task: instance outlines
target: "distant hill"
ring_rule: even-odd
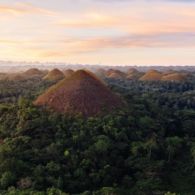
[[[127,73],[126,79],[131,80],[137,80],[144,75],[143,74],[143,73],[138,71],[137,69],[133,68],[132,68],[128,70]]]
[[[106,72],[106,76],[109,78],[116,79],[124,79],[126,76],[127,75],[123,72],[119,70],[114,69],[110,69]]]
[[[30,69],[29,69],[24,72],[12,73],[8,73],[6,78],[7,80],[16,81],[29,79],[37,77],[35,78],[39,77],[40,78],[44,76],[45,72],[40,70],[36,68],[32,68]]]
[[[14,81],[19,81],[24,80],[30,78],[28,76],[24,76],[26,75],[21,73],[18,73],[14,74],[8,74],[7,76],[7,80]],[[32,77],[32,76],[33,75],[29,76]]]
[[[162,81],[185,81],[187,78],[187,74],[181,73],[170,73],[172,74],[168,74],[162,77]]]
[[[23,73],[24,76],[29,77],[39,76],[43,75],[43,72],[40,70],[36,68],[31,68],[33,69],[29,69]]]
[[[102,68],[99,68],[93,72],[100,78],[104,79],[106,76],[107,71],[106,70]]]
[[[52,70],[43,78],[44,80],[57,81],[63,79],[65,77],[63,72],[58,69],[54,69]]]
[[[146,72],[139,80],[146,81],[157,81],[161,80],[162,76],[162,73],[156,70],[150,70]]]
[[[123,105],[123,102],[120,97],[116,95],[102,82],[92,73],[87,71],[82,70],[78,70],[70,77],[61,81],[47,90],[44,94],[40,95],[34,103],[35,105],[40,106],[45,106],[50,108],[56,111],[61,113],[76,114],[81,114],[84,116],[93,116],[105,113],[110,112],[114,109],[119,107]]]
[[[5,80],[7,78],[7,74],[5,73],[0,73],[0,80]]]
[[[66,78],[72,76],[74,73],[75,72],[71,69],[67,69],[63,71],[64,75]]]

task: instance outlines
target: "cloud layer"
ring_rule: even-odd
[[[90,63],[97,63],[101,57],[102,63],[138,63],[142,64],[168,62],[177,63],[186,60],[186,63],[195,64],[195,35],[195,6],[194,1],[168,0],[163,1],[141,0],[140,1],[126,0],[121,1],[117,0],[104,1],[98,0],[86,0],[85,3],[81,0],[77,0],[78,4],[74,6],[73,2],[68,0],[63,2],[58,0],[55,3],[51,0],[38,3],[34,0],[29,0],[12,3],[0,3],[0,24],[2,28],[0,35],[0,57],[5,59],[28,60],[49,60],[64,61],[69,60],[73,62]],[[149,60],[147,56],[154,56],[154,59]],[[115,52],[114,59],[109,58]]]

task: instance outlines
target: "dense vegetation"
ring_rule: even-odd
[[[26,195],[33,194],[38,195],[79,194],[88,195],[92,194],[97,195],[103,194],[140,195],[165,194],[170,195],[169,191],[184,195],[195,195],[195,82],[191,81],[187,83],[125,81],[107,80],[112,89],[121,94],[127,101],[127,107],[120,111],[100,118],[96,117],[86,119],[79,116],[74,117],[59,115],[33,106],[32,100],[52,83],[42,81],[38,79],[22,81],[13,82],[1,81],[0,88],[0,194],[17,195]]]

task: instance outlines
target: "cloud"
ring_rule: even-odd
[[[185,2],[190,3],[191,3],[195,2],[195,0],[137,0],[139,1],[135,0],[105,0],[107,1],[103,0],[90,0],[92,1],[104,3],[115,3],[113,2],[121,3],[125,3],[140,2],[149,2],[147,3],[152,2],[182,2],[187,3]]]
[[[16,3],[11,5],[0,3],[0,22],[2,29],[0,33],[0,55],[10,57],[24,59],[28,58],[39,59],[65,59],[70,56],[74,58],[80,59],[84,56],[88,57],[105,55],[109,52],[115,51],[117,56],[122,56],[124,51],[127,53],[131,50],[137,49],[147,51],[151,49],[154,51],[160,51],[162,47],[167,50],[171,48],[175,49],[180,48],[187,49],[195,47],[195,7],[191,4],[169,3],[161,0],[144,0],[136,1],[120,0],[120,4],[107,4],[118,0],[105,0],[104,5],[96,3],[88,3],[91,2],[102,2],[103,0],[86,0],[85,3],[74,6],[71,0],[69,5],[63,2],[64,7],[58,7],[58,0],[55,7],[51,4],[45,4],[45,7],[51,7],[56,10],[54,11],[44,7],[44,3],[40,2],[42,6],[33,6],[32,4],[20,3]],[[131,4],[125,4],[121,2],[131,2]],[[4,20],[4,18],[11,18],[11,20]],[[85,0],[77,0],[81,2]],[[56,16],[54,17],[46,17],[48,16]]]
[[[58,25],[62,27],[69,28],[100,28],[111,27],[117,25],[119,21],[113,16],[111,16],[104,14],[100,14],[96,12],[92,12],[90,13],[84,14],[80,16],[74,17],[68,19],[64,19],[57,22],[55,23]]]
[[[20,43],[20,41],[12,40],[4,39],[0,39],[0,43],[3,44],[16,44]]]
[[[16,15],[31,14],[39,14],[50,15],[54,15],[55,13],[53,11],[38,7],[31,5],[33,4],[25,3],[19,3],[12,5],[0,4],[0,14]]]
[[[43,40],[23,40],[19,41],[11,39],[4,39],[0,40],[0,50],[1,56],[11,56],[13,60],[26,60],[57,61],[84,62],[98,63],[96,61],[101,59],[102,62],[114,63],[128,63],[128,61],[134,63],[146,63],[152,61],[156,63],[164,61],[171,63],[167,58],[174,56],[172,62],[186,62],[191,60],[191,64],[194,59],[192,51],[195,49],[195,33],[187,32],[189,33],[172,33],[142,34],[138,34],[122,36],[108,37],[110,36],[89,38],[77,38],[72,37],[66,38],[55,36],[51,39],[48,37]],[[180,50],[180,54],[176,53]],[[157,59],[159,55],[161,58]],[[183,57],[183,61],[181,61]]]
[[[77,43],[76,45],[84,51],[88,52],[91,51],[103,50],[104,49],[113,48],[117,49],[122,48],[151,47],[155,48],[170,47],[174,48],[181,47],[195,47],[195,33],[187,32],[189,33],[168,33],[148,34],[144,34],[146,35],[140,34],[130,35],[110,38],[110,37],[99,38],[89,39],[83,40]]]
[[[22,46],[26,46],[37,45],[46,44],[51,41],[44,39],[46,40],[40,39],[22,39],[21,41],[21,39],[1,38],[0,41],[0,43],[5,44],[9,46],[10,45],[15,46],[13,45],[21,47]]]
[[[138,34],[122,36],[110,37],[91,38],[81,39],[76,39],[70,38],[65,40],[61,39],[54,41],[52,41],[53,47],[49,47],[45,46],[46,47],[35,45],[30,48],[27,46],[25,51],[29,51],[40,58],[46,59],[55,58],[60,58],[70,56],[77,56],[86,55],[86,54],[90,56],[91,53],[98,53],[107,50],[111,50],[115,49],[119,51],[122,49],[143,48],[156,48],[154,49],[163,48],[184,48],[182,47],[189,48],[195,48],[195,33],[168,33],[148,34],[142,35],[144,34]]]
[[[157,6],[152,4],[145,6],[136,3],[134,6],[126,6],[121,9],[115,7],[102,9],[101,8],[98,12],[98,8],[94,10],[89,10],[86,12],[79,14],[63,16],[61,17],[66,19],[59,19],[56,23],[55,21],[56,26],[62,27],[66,29],[76,29],[80,30],[97,29],[96,34],[98,33],[98,29],[115,29],[122,32],[135,33],[144,33],[171,32],[186,32],[195,31],[195,27],[194,23],[195,19],[195,7],[186,5],[173,5],[161,4]]]

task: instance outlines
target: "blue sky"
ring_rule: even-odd
[[[0,0],[0,24],[1,28],[0,35],[0,60],[53,61],[76,63],[98,64],[97,63],[114,65],[115,64],[121,64],[154,65],[158,64],[165,65],[183,65],[187,64],[191,65],[195,65],[195,1],[191,0],[121,0],[48,0],[42,1],[38,0]]]

